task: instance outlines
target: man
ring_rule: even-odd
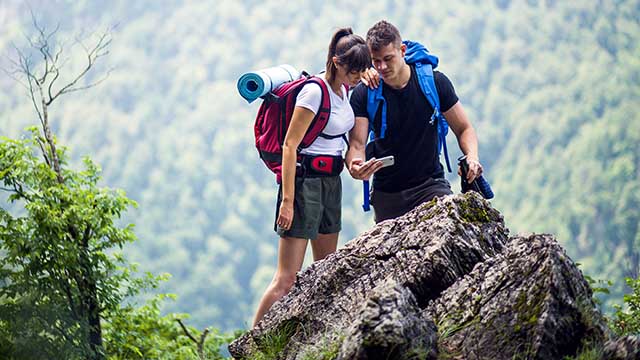
[[[345,160],[351,176],[356,179],[367,180],[375,173],[371,198],[376,222],[401,216],[417,206],[438,196],[452,194],[449,182],[444,177],[444,170],[439,160],[437,124],[428,122],[435,110],[420,89],[414,65],[407,64],[404,59],[406,48],[396,27],[384,20],[375,24],[367,33],[367,41],[372,57],[373,66],[383,81],[382,94],[387,104],[385,137],[380,139],[382,110],[378,109],[374,118],[370,119],[367,110],[367,86],[363,83],[355,88],[350,100],[355,116],[355,125],[350,134],[350,147]],[[467,179],[470,183],[482,174],[482,167],[479,161],[477,136],[459,101],[452,84],[444,74],[434,70],[434,79],[440,102],[440,109],[457,138],[460,149],[466,155],[469,166]],[[382,163],[376,160],[365,162],[365,151],[369,158],[378,158],[393,155],[396,163],[392,166],[381,168]],[[366,146],[370,120],[377,139]],[[374,78],[368,85],[378,87]]]

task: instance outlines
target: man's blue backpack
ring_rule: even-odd
[[[406,63],[415,65],[418,80],[421,90],[431,105],[435,110],[428,121],[432,126],[437,121],[438,137],[438,152],[441,153],[443,149],[448,172],[451,172],[451,168],[446,143],[446,136],[448,132],[448,124],[444,116],[440,110],[440,102],[435,84],[433,71],[437,66],[439,61],[436,55],[430,54],[426,48],[422,44],[408,40],[403,42],[407,47],[404,59]],[[379,86],[375,89],[368,89],[367,111],[369,118],[369,143],[377,138],[373,128],[373,120],[381,104],[381,120],[380,133],[377,139],[381,139],[385,137],[387,126],[387,105],[382,93],[383,85],[381,80]],[[364,211],[370,211],[369,180],[363,180],[363,190],[364,200],[363,207]]]

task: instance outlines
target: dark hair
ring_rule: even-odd
[[[384,20],[381,20],[375,24],[368,30],[367,35],[367,43],[372,51],[377,51],[391,43],[399,47],[401,44],[402,39],[399,30],[392,24]]]
[[[335,32],[330,43],[328,53],[326,65],[326,72],[330,80],[334,80],[336,75],[336,68],[333,61],[333,56],[337,57],[337,63],[347,67],[348,72],[355,71],[361,72],[371,66],[371,59],[368,47],[362,37],[354,34],[351,28],[341,28]]]

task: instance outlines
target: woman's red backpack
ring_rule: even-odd
[[[277,182],[281,183],[282,148],[295,106],[297,95],[305,84],[312,83],[320,86],[322,93],[320,107],[297,150],[299,151],[310,146],[322,132],[327,125],[331,109],[329,92],[325,82],[320,78],[305,74],[302,78],[283,84],[265,96],[264,100],[259,109],[254,126],[255,144],[261,158],[269,169],[276,174]]]

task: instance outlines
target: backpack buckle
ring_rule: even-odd
[[[431,116],[429,122],[430,125],[434,125],[436,119],[439,119],[440,115],[440,113],[438,109],[436,108],[434,108],[434,111]]]

